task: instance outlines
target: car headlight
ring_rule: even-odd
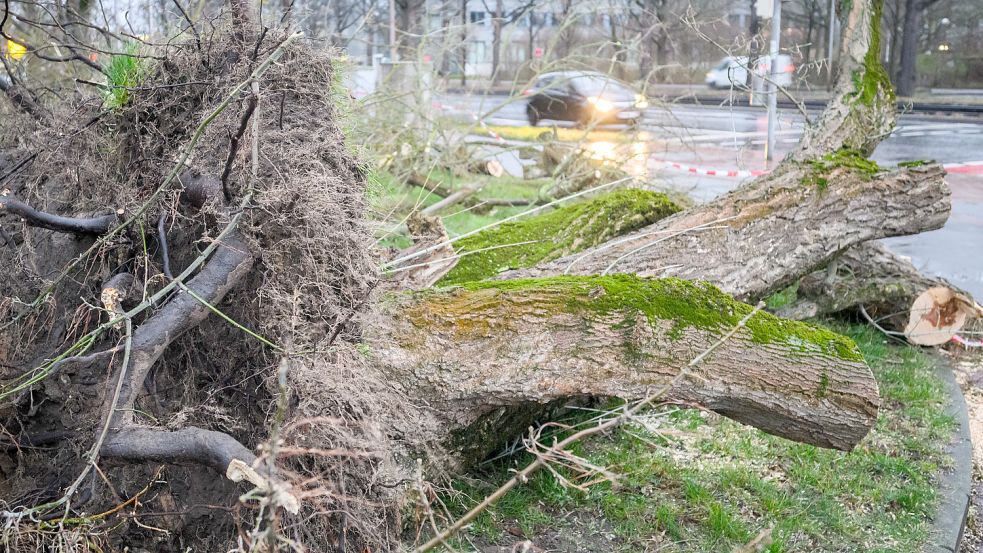
[[[602,112],[606,112],[612,110],[613,106],[611,102],[603,98],[595,96],[591,96],[587,98],[588,102],[592,104],[597,111]]]
[[[640,94],[635,94],[635,107],[638,109],[646,109],[649,105],[645,96]]]

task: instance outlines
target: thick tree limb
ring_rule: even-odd
[[[373,328],[368,339],[375,357],[386,363],[385,370],[413,396],[423,398],[447,420],[450,448],[471,460],[479,459],[501,439],[502,426],[516,423],[514,415],[526,405],[541,410],[543,404],[585,396],[604,396],[634,399],[646,397],[652,390],[672,380],[687,362],[725,334],[752,307],[736,302],[715,288],[675,279],[648,280],[626,275],[608,277],[566,277],[483,283],[413,295],[388,309],[393,323]],[[849,450],[861,440],[874,422],[879,401],[877,384],[851,340],[809,325],[787,321],[762,313],[703,363],[703,370],[666,394],[673,399],[697,403],[726,416],[780,436],[815,445]]]
[[[28,225],[58,231],[78,234],[101,235],[115,227],[119,220],[117,214],[112,214],[89,218],[81,218],[65,217],[42,212],[17,199],[10,196],[0,195],[0,213],[10,213],[21,217]]]
[[[910,309],[916,297],[927,289],[938,286],[944,286],[968,295],[942,279],[926,277],[908,261],[895,254],[878,242],[868,242],[850,248],[831,262],[829,268],[806,275],[799,282],[795,300],[777,311],[777,315],[788,318],[801,319],[831,314],[863,306],[869,315],[881,325],[891,329],[902,330],[907,322]]]
[[[821,266],[850,246],[881,237],[912,234],[942,227],[950,211],[950,192],[943,179],[944,171],[939,165],[905,168],[870,176],[846,167],[833,168],[825,177],[825,187],[809,183],[814,171],[809,165],[786,162],[782,169],[708,203],[654,223],[627,236],[531,269],[502,273],[499,278],[577,274],[581,275],[631,272],[646,276],[675,276],[692,280],[707,280],[740,299],[758,299],[780,289]]]

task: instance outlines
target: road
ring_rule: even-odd
[[[983,300],[983,116],[903,114],[895,131],[881,143],[872,157],[885,167],[912,159],[932,159],[951,166],[948,180],[953,192],[953,211],[947,223],[942,229],[913,236],[886,239],[885,243],[893,250],[912,259],[913,263],[926,273],[943,277]],[[645,138],[642,147],[645,167],[668,185],[686,191],[698,201],[706,201],[739,185],[743,179],[722,177],[727,171],[760,172],[773,167],[776,162],[767,163],[764,158],[767,119],[762,108],[680,105],[652,107],[646,110],[641,128]],[[526,125],[523,101],[504,103],[505,97],[446,95],[436,99],[435,105],[449,115],[470,119],[480,115],[488,125]],[[781,110],[779,119],[775,158],[780,159],[798,143],[806,122],[804,115],[794,110]],[[667,162],[678,164],[683,170],[667,168]],[[813,120],[819,112],[809,111],[806,115]]]

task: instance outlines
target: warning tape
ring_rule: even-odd
[[[688,173],[709,176],[737,178],[745,178],[763,175],[768,173],[768,170],[733,170],[709,169],[696,166],[689,166],[674,162],[663,160],[657,160],[657,162],[670,169]]]
[[[976,348],[983,347],[983,341],[966,339],[958,335],[954,335],[951,339],[952,342],[962,345],[965,347],[972,347]]]
[[[744,170],[710,169],[697,166],[690,166],[679,163],[663,160],[655,160],[668,169],[688,173],[709,176],[736,178],[746,178],[768,174],[771,170]],[[969,162],[944,164],[943,167],[948,173],[957,173],[968,174],[983,173],[983,161],[973,161]]]
[[[968,162],[943,164],[943,166],[948,173],[961,173],[965,174],[978,173],[983,173],[983,160],[979,161],[972,161]]]

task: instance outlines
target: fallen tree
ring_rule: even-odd
[[[386,323],[367,332],[367,340],[384,364],[385,374],[408,390],[411,396],[429,398],[450,437],[450,449],[472,462],[484,458],[509,426],[515,428],[523,408],[581,397],[643,398],[651,390],[671,381],[688,361],[706,349],[752,309],[712,287],[675,279],[648,280],[626,274],[607,277],[563,277],[480,283],[412,296],[386,306]],[[797,441],[849,450],[867,433],[877,411],[877,386],[852,341],[819,328],[762,314],[751,319],[746,328],[707,361],[698,376],[669,391],[670,397],[704,406],[739,421]]]
[[[423,479],[466,468],[557,404],[597,396],[637,400],[676,378],[691,359],[718,342],[751,308],[727,295],[753,299],[816,269],[850,246],[881,236],[922,231],[940,225],[948,211],[948,194],[937,166],[884,172],[863,159],[894,116],[888,83],[879,79],[870,25],[880,20],[869,2],[855,1],[846,15],[840,97],[797,154],[772,174],[712,203],[670,216],[659,201],[613,227],[623,238],[572,233],[597,227],[579,207],[563,213],[551,238],[557,247],[524,259],[530,267],[497,275],[514,279],[473,283],[499,269],[460,277],[456,288],[415,291],[378,287],[376,255],[364,219],[364,178],[332,120],[331,60],[277,31],[258,31],[242,2],[234,2],[231,29],[181,46],[147,70],[146,80],[120,108],[99,111],[84,102],[51,108],[99,117],[47,117],[12,97],[3,122],[39,119],[38,131],[2,145],[16,159],[33,159],[10,176],[22,202],[8,245],[0,251],[4,430],[18,443],[58,442],[48,449],[7,449],[5,463],[19,472],[3,484],[5,531],[22,535],[24,550],[48,543],[37,516],[88,529],[109,547],[228,549],[236,534],[250,547],[272,547],[283,533],[322,549],[344,542],[352,549],[397,550],[401,512]],[[698,404],[778,435],[816,445],[848,450],[860,442],[876,418],[877,386],[852,341],[819,328],[759,313],[750,318],[691,376],[672,386],[668,398]],[[166,514],[168,536],[147,534],[137,511],[110,534],[102,519],[83,514],[117,512],[123,490],[155,490],[141,505]],[[445,239],[380,265],[392,269],[449,249]],[[135,292],[106,293],[104,308],[97,299],[126,273]],[[92,213],[119,218],[119,225],[93,226]],[[215,472],[256,486],[245,493]],[[642,277],[667,274],[713,284]],[[53,136],[76,138],[53,149]],[[155,463],[166,463],[167,478],[159,478]],[[520,273],[551,277],[514,280]]]
[[[625,271],[647,276],[673,276],[689,279],[705,279],[741,299],[760,299],[780,289],[822,265],[852,245],[879,238],[909,234],[940,228],[948,217],[951,207],[943,170],[937,165],[884,171],[852,150],[842,150],[819,156],[817,163],[788,161],[771,174],[716,199],[657,222],[611,242],[528,269],[501,273],[499,279],[560,274],[607,274]]]

